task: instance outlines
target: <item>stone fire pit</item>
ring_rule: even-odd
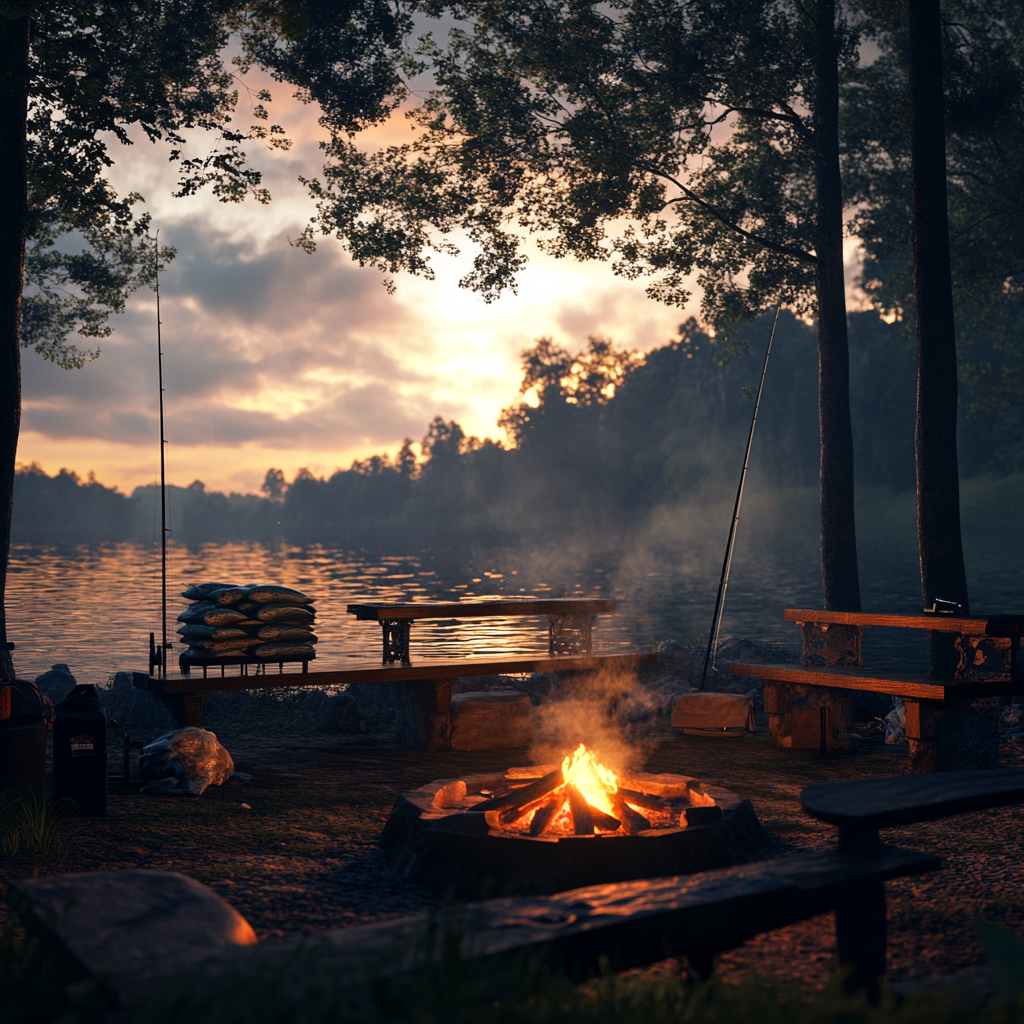
[[[450,891],[465,899],[488,895],[547,894],[582,886],[647,877],[691,873],[757,859],[765,854],[770,843],[750,803],[723,789],[683,775],[619,772],[619,786],[637,806],[624,812],[619,830],[573,835],[574,819],[565,814],[541,835],[530,835],[531,814],[512,822],[494,806],[520,787],[541,785],[558,766],[533,766],[501,772],[438,780],[399,797],[380,838],[384,850],[398,876],[440,892]]]

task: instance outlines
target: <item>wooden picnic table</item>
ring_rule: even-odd
[[[732,662],[731,674],[760,678],[764,687],[765,710],[769,715],[772,744],[779,746],[820,746],[822,750],[839,741],[845,723],[815,707],[794,707],[794,688],[809,687],[891,694],[904,702],[912,768],[921,772],[941,767],[991,767],[998,763],[998,736],[993,712],[984,723],[978,716],[985,703],[991,711],[1000,701],[1024,693],[1024,681],[1016,660],[1024,622],[1023,615],[961,616],[941,614],[903,615],[797,609],[786,609],[784,619],[798,624],[803,640],[801,664]],[[905,628],[956,634],[954,644],[959,659],[952,678],[934,678],[918,673],[869,671],[863,667],[862,644],[864,630],[869,627]],[[817,742],[807,741],[810,734],[818,734]]]
[[[410,664],[410,631],[413,621],[425,619],[452,619],[545,616],[548,622],[548,655],[577,654],[590,654],[592,649],[592,625],[597,614],[615,611],[615,604],[612,600],[564,598],[552,599],[515,598],[460,602],[369,603],[348,605],[346,610],[360,621],[374,621],[382,626],[383,664]]]

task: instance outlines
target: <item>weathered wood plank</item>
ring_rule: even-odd
[[[943,615],[900,615],[797,609],[787,609],[784,613],[784,620],[800,623],[820,623],[924,629],[934,631],[959,633],[971,635],[985,634],[988,619],[975,617],[965,618]]]
[[[735,947],[755,936],[846,905],[850,887],[936,870],[940,865],[936,856],[884,846],[877,857],[859,858],[829,850],[683,876],[641,880],[582,888],[547,897],[502,899],[367,926],[322,932],[290,944],[275,944],[282,953],[298,947],[337,960],[336,976],[352,976],[365,969],[394,973],[419,969],[428,958],[440,959],[445,930],[462,934],[458,955],[465,960],[499,960],[534,953],[551,966],[579,979],[596,970],[604,955],[616,970],[642,966],[675,955],[709,955]]]
[[[450,953],[453,935],[458,958],[502,964],[531,954],[577,978],[588,976],[605,956],[616,970],[639,966],[684,953],[709,964],[714,953],[736,947],[751,937],[849,904],[851,889],[935,870],[940,864],[933,855],[883,846],[874,857],[856,857],[828,850],[695,874],[586,887],[547,897],[499,899],[368,925],[326,931],[295,939],[238,946],[253,939],[246,923],[199,883],[162,872],[122,871],[26,880],[10,884],[19,909],[67,947],[93,974],[107,978],[121,997],[130,1001],[154,989],[172,972],[220,969],[293,971],[304,977],[319,964],[335,985],[415,970]],[[212,936],[209,915],[179,914],[181,899],[168,901],[167,885],[173,883],[204,892],[227,916]],[[100,880],[117,892],[117,898],[86,904],[77,891],[92,892]],[[125,907],[132,922],[131,941],[124,941]],[[168,914],[177,913],[173,935],[168,935]]]
[[[805,788],[799,796],[803,809],[815,818],[841,827],[868,828],[892,827],[941,818],[954,814],[1024,802],[1024,767],[1004,767],[993,769],[958,772],[939,772],[894,777],[820,783]]]
[[[472,602],[372,603],[347,605],[347,612],[354,615],[358,621],[376,621],[393,619],[470,618],[583,614],[587,615],[614,612],[616,603],[609,599],[528,599],[522,598]]]
[[[457,659],[425,659],[412,665],[382,666],[378,661],[342,670],[208,678],[169,677],[166,682],[166,692],[203,694],[224,690],[314,686],[318,687],[365,683],[393,682],[423,679],[436,679],[498,674],[521,674],[537,672],[581,672],[602,669],[629,669],[657,663],[657,655],[629,653],[579,656],[522,655]]]
[[[775,663],[751,663],[731,662],[730,674],[754,677],[766,681],[885,693],[908,698],[940,701],[1017,695],[1024,692],[1024,684],[1007,680],[969,681],[950,681],[936,680],[907,673],[890,672],[883,676],[866,669],[827,668]]]

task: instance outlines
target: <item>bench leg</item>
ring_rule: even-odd
[[[399,742],[415,750],[438,752],[451,750],[451,701],[454,679],[449,679],[404,681],[395,684],[398,707],[398,720],[396,726],[396,736]]]
[[[203,697],[201,694],[187,693],[183,695],[183,718],[185,727],[202,727],[203,715]]]
[[[872,1004],[880,1000],[880,982],[885,972],[887,928],[884,882],[878,880],[851,887],[841,904],[835,910],[837,957],[840,969],[845,972],[844,986],[848,992],[865,991]]]
[[[999,764],[998,698],[980,698],[975,700],[932,701],[904,699],[911,772],[961,771],[994,768]]]

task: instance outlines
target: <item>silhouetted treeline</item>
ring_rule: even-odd
[[[474,544],[504,543],[583,530],[621,530],[637,524],[657,506],[723,499],[734,489],[769,327],[764,319],[729,338],[727,345],[747,352],[721,365],[722,346],[698,331],[692,320],[680,327],[679,337],[642,358],[594,338],[575,356],[544,339],[524,354],[523,397],[503,414],[502,424],[515,442],[511,448],[465,436],[459,424],[436,418],[423,438],[418,459],[408,440],[395,458],[375,455],[321,480],[303,469],[289,485],[279,470],[268,470],[262,496],[207,492],[201,483],[169,490],[171,526],[178,541],[249,539],[396,547],[458,540]],[[870,312],[850,317],[851,391],[858,481],[898,492],[914,488],[915,357],[912,340]],[[785,313],[781,317],[766,384],[752,461],[752,481],[766,487],[815,486],[818,472],[817,361],[814,330]],[[16,543],[159,538],[159,503],[155,487],[139,488],[129,497],[63,470],[54,478],[33,466],[18,473],[12,538]],[[975,412],[965,389],[959,428],[962,476],[1024,470],[1024,421],[1019,408]],[[975,341],[974,361],[984,355]]]

